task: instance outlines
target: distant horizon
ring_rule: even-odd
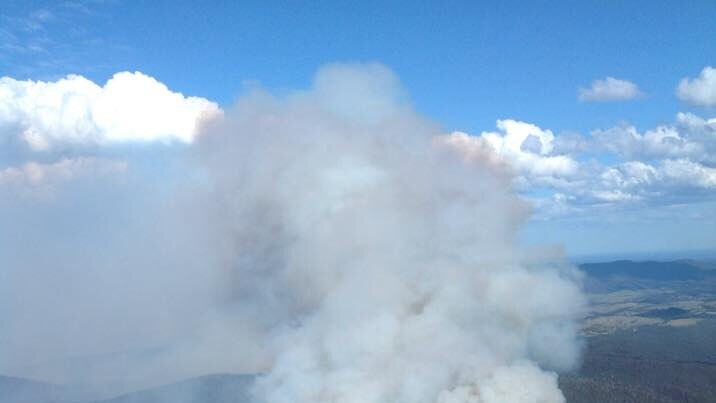
[[[702,260],[707,261],[716,260],[716,249],[710,250],[690,250],[658,251],[599,253],[585,255],[567,256],[568,260],[574,264],[591,263],[608,262],[621,260],[642,261],[661,261],[665,262],[683,260]]]

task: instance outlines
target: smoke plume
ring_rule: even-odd
[[[203,127],[192,143],[154,157],[152,148],[109,153],[127,159],[126,176],[120,184],[77,183],[68,192],[53,188],[54,206],[44,201],[6,200],[0,203],[1,218],[23,232],[0,229],[9,265],[0,270],[0,313],[6,326],[0,333],[0,370],[64,382],[93,382],[111,386],[113,392],[214,372],[260,373],[251,390],[256,403],[563,403],[556,373],[573,367],[579,351],[575,322],[583,303],[575,271],[558,256],[519,247],[519,228],[529,218],[530,206],[513,192],[511,170],[488,146],[464,150],[438,126],[413,110],[395,74],[379,64],[335,65],[320,68],[310,89],[278,97],[256,89]]]
[[[398,81],[390,71],[378,65],[331,65],[319,70],[313,90],[280,99],[256,92],[243,100],[197,144],[210,183],[211,227],[216,243],[224,245],[222,264],[232,276],[230,298],[247,323],[255,327],[267,354],[254,390],[257,401],[276,403],[319,402],[363,403],[376,402],[444,403],[563,402],[554,371],[573,366],[578,352],[574,320],[582,301],[569,270],[555,263],[530,261],[529,254],[518,247],[516,237],[529,209],[512,191],[508,170],[488,150],[467,158],[440,134],[440,128],[420,117],[404,102]]]

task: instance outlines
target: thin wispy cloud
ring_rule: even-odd
[[[51,42],[51,36],[47,31],[46,26],[58,18],[48,9],[40,8],[23,15],[12,16],[4,14],[0,15],[0,20],[2,20],[4,27],[0,32],[0,46],[7,51],[18,53],[36,53],[45,51],[45,47],[39,44]]]
[[[606,78],[593,81],[589,88],[580,88],[578,99],[583,102],[598,102],[623,101],[635,99],[645,95],[634,82],[610,77]]]
[[[125,53],[121,50],[127,46],[120,43],[106,43],[102,38],[101,31],[92,33],[82,28],[91,19],[100,20],[105,17],[99,11],[103,6],[99,3],[73,1],[57,3],[40,8],[28,9],[17,7],[0,10],[0,70],[15,76],[25,76],[51,78],[66,74],[97,69],[105,62],[103,54],[110,48],[116,50],[115,55]],[[90,64],[86,63],[87,58],[94,61]]]

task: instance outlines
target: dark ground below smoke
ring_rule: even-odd
[[[643,326],[636,331],[629,329],[590,338],[582,367],[577,373],[560,375],[560,385],[569,403],[637,403],[716,402],[716,320],[705,320],[693,326],[681,328],[658,326]]]
[[[620,261],[579,266],[588,274],[587,286],[592,302],[592,309],[584,328],[587,344],[582,366],[577,373],[560,375],[560,385],[569,403],[674,403],[678,402],[705,403],[716,403],[716,265],[712,262],[702,262],[684,260],[669,262],[640,262]]]

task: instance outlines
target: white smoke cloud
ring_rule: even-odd
[[[237,278],[234,299],[265,336],[271,356],[255,389],[257,401],[287,402],[537,402],[563,402],[553,371],[572,367],[578,354],[574,321],[583,302],[569,268],[531,262],[517,245],[517,231],[527,214],[526,204],[512,192],[510,177],[500,164],[472,155],[469,159],[436,141],[441,131],[402,104],[400,92],[385,91],[385,70],[375,65],[332,66],[318,72],[315,89],[305,96],[276,99],[261,93],[244,99],[198,142],[208,166],[207,176],[212,184],[211,228],[230,246],[225,263]],[[362,88],[340,93],[339,103],[321,88],[328,78],[336,88]],[[509,382],[526,386],[521,392],[507,387]]]
[[[635,83],[625,80],[618,79],[611,77],[606,78],[593,81],[590,88],[579,88],[579,100],[583,102],[592,102],[621,101],[634,99],[644,95]]]
[[[707,65],[696,78],[690,79],[686,77],[681,80],[676,90],[677,96],[683,101],[694,105],[703,106],[716,106],[716,68]]]
[[[0,78],[0,136],[24,143],[33,151],[48,151],[63,145],[103,144],[131,141],[166,141],[175,140],[190,143],[199,132],[202,121],[221,115],[218,105],[203,98],[187,97],[171,91],[163,84],[153,78],[140,73],[121,72],[116,74],[102,87],[81,76],[71,75],[55,82],[21,81],[6,77]]]
[[[576,322],[583,304],[575,272],[557,256],[536,258],[518,245],[518,232],[529,215],[529,205],[513,192],[513,179],[502,155],[491,145],[469,151],[454,147],[438,126],[412,111],[394,74],[380,64],[327,66],[316,74],[313,88],[280,98],[259,91],[243,98],[221,119],[209,121],[178,163],[175,182],[150,177],[155,166],[127,161],[133,174],[110,191],[94,182],[56,193],[57,203],[0,201],[0,255],[6,263],[0,273],[7,282],[0,283],[0,371],[62,382],[92,381],[107,394],[212,372],[261,373],[253,389],[257,402],[325,402],[564,402],[555,373],[573,367],[578,357]],[[551,158],[551,133],[508,120],[502,123],[504,152],[535,154],[539,160]],[[2,172],[24,186],[42,182],[31,168]],[[46,179],[78,162],[38,165]],[[47,137],[51,147],[68,139]],[[522,147],[530,135],[540,141]]]

